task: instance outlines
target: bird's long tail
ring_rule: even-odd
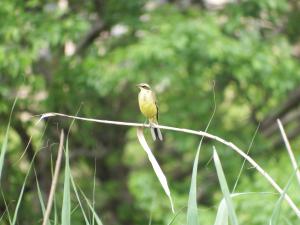
[[[154,141],[158,139],[158,140],[162,141],[163,139],[162,134],[160,130],[157,126],[157,124],[158,124],[156,120],[150,120],[149,123],[150,121],[151,133],[152,137]]]
[[[159,139],[161,142],[163,139],[161,132],[159,128],[153,128],[155,135],[156,139]]]

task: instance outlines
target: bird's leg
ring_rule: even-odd
[[[155,124],[149,121],[149,124],[148,124],[150,128],[154,128],[155,126]]]
[[[143,124],[144,127],[147,127],[148,123],[147,125],[147,119],[146,119]]]

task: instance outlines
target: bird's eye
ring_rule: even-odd
[[[141,87],[148,90],[150,90],[150,88],[148,86],[144,85]]]

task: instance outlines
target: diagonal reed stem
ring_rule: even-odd
[[[261,175],[265,177],[268,182],[278,191],[280,195],[284,192],[283,190],[264,169],[257,164],[254,160],[243,151],[234,144],[219,137],[206,132],[187,129],[185,128],[179,128],[167,126],[157,125],[158,128],[168,130],[185,133],[192,134],[205,137],[219,142],[232,149],[240,155],[250,163]],[[45,118],[57,116],[68,118],[85,121],[100,123],[107,124],[124,126],[139,127],[149,127],[151,126],[140,123],[126,122],[117,121],[103,120],[73,116],[60,113],[50,112],[51,113],[46,113],[41,116],[38,122]],[[299,219],[300,217],[300,211],[288,194],[283,194],[286,201],[296,214]]]

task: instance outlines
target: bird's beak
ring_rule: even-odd
[[[136,87],[139,88],[140,88],[140,84],[137,84]]]

